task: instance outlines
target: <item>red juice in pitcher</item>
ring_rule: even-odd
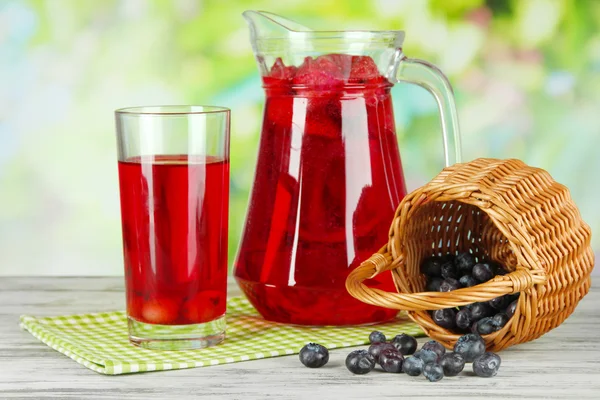
[[[375,322],[393,318],[397,311],[368,305],[350,296],[344,287],[347,274],[385,244],[395,209],[406,192],[396,136],[389,81],[381,76],[370,57],[329,54],[315,59],[308,57],[300,67],[286,66],[278,59],[264,79],[266,100],[256,173],[244,231],[235,267],[235,275],[242,289],[255,307],[266,319],[288,323],[311,325],[342,325]],[[395,288],[388,272],[368,282],[369,286],[391,291]]]
[[[225,314],[226,304],[228,183],[229,161],[211,157],[166,156],[135,157],[119,163],[119,168],[128,315],[138,321],[151,324],[174,325],[196,324],[211,321]]]

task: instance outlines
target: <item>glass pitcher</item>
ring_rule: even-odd
[[[396,311],[364,304],[350,296],[344,287],[348,273],[384,245],[395,210],[406,191],[396,134],[390,89],[398,81],[413,83],[428,89],[435,97],[440,110],[446,166],[458,162],[460,155],[457,114],[451,87],[445,76],[434,66],[424,61],[408,58],[402,53],[403,31],[315,31],[271,13],[247,10],[244,15],[250,26],[252,46],[262,76],[266,99],[255,177],[244,230],[235,264],[235,277],[250,301],[267,320],[304,325],[342,325],[372,323],[394,318]],[[386,273],[366,283],[370,286],[388,291],[394,288],[391,273]]]

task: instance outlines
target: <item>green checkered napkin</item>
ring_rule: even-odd
[[[295,354],[308,342],[317,342],[330,349],[368,344],[368,334],[374,330],[380,330],[390,338],[402,332],[420,337],[424,334],[416,324],[401,316],[391,322],[375,325],[352,327],[301,327],[275,323],[264,320],[244,298],[236,297],[229,300],[227,306],[227,339],[219,345],[199,350],[167,351],[148,350],[131,345],[128,340],[127,321],[123,311],[102,313],[39,318],[27,315],[21,316],[21,327],[52,348],[64,354],[88,368],[103,374],[114,375],[139,372],[200,367],[265,358]]]

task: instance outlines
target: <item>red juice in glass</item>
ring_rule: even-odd
[[[315,59],[308,57],[300,67],[286,66],[278,59],[264,80],[266,102],[255,179],[244,232],[235,266],[235,275],[241,287],[252,303],[265,318],[280,322],[313,325],[345,325],[383,321],[394,317],[397,311],[373,306],[361,302],[347,293],[345,283],[348,273],[387,242],[389,226],[397,206],[406,192],[396,135],[389,81],[379,74],[376,66],[369,57],[330,54]],[[394,291],[391,274],[385,273],[368,282],[369,286]]]
[[[139,156],[119,163],[119,173],[121,189],[121,201],[128,314],[138,321],[151,324],[177,325],[205,323],[225,314],[226,296],[227,248],[227,214],[229,162],[209,156],[203,159],[190,159],[186,156],[156,156],[151,160],[142,160]]]
[[[174,350],[201,348],[219,343],[225,338],[226,314],[229,175],[229,110],[221,107],[203,106],[163,106],[159,107],[140,107],[117,110],[118,167],[119,177],[129,338],[133,344],[151,349]]]

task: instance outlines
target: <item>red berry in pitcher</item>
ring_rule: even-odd
[[[352,64],[350,74],[350,80],[361,81],[365,82],[371,80],[377,79],[380,75],[377,66],[371,57],[367,56],[353,56],[352,59]]]
[[[156,298],[149,301],[145,302],[142,308],[142,316],[144,320],[143,322],[154,324],[168,325],[174,323],[178,316],[178,303],[171,299],[166,297],[159,297],[161,298]]]
[[[304,63],[299,67],[293,80],[293,84],[304,85],[308,85],[317,88],[321,88],[328,89],[342,83],[343,77],[341,69],[332,59],[325,56],[321,56],[315,59],[306,56]]]
[[[274,64],[271,69],[270,77],[277,79],[291,81],[294,77],[298,68],[294,66],[285,66],[281,58],[277,58]]]

